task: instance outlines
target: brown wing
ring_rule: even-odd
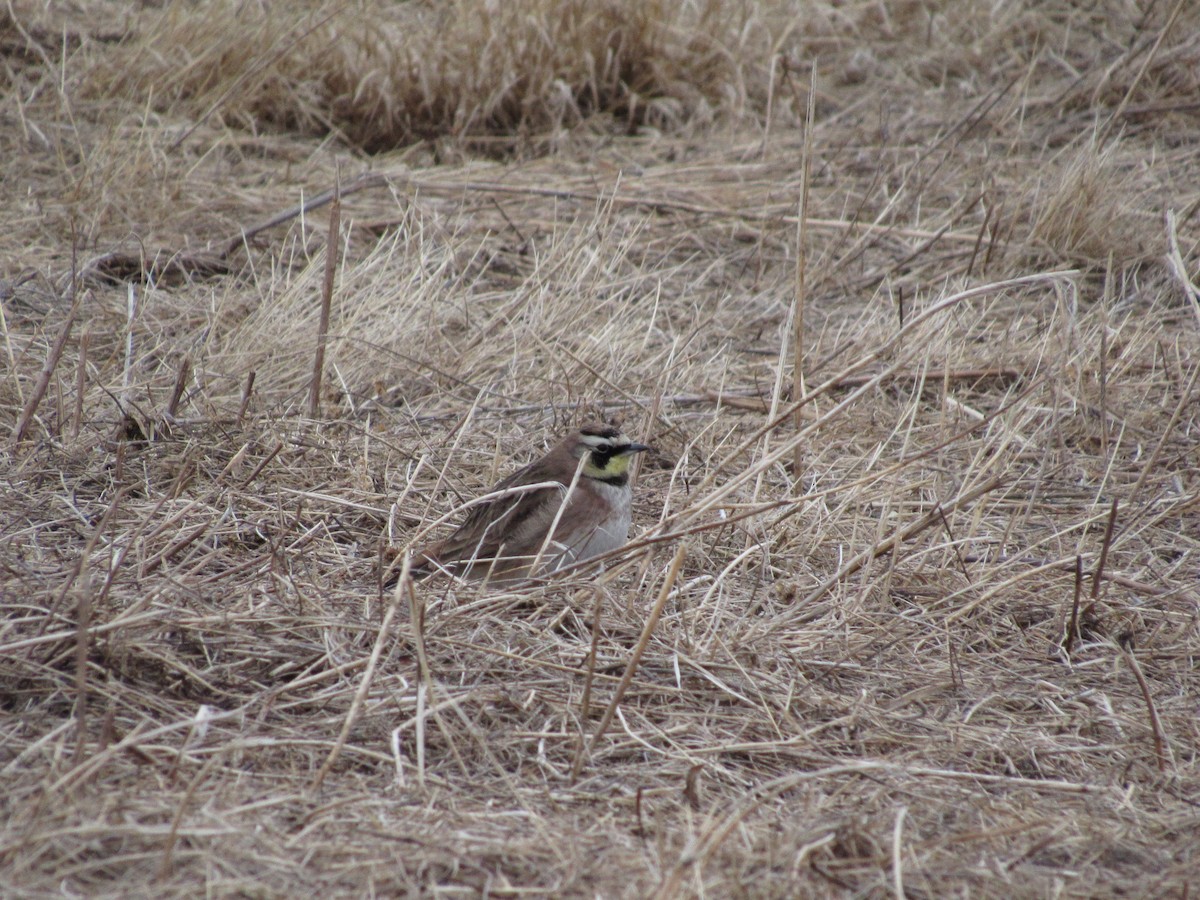
[[[542,534],[551,522],[563,497],[566,485],[560,489],[548,487],[497,498],[472,508],[463,523],[446,539],[426,547],[416,556],[443,564],[474,559],[485,560],[503,556],[521,555],[528,552],[529,535]],[[501,491],[521,485],[549,481],[561,482],[547,471],[545,460],[540,460],[500,481],[489,493]]]

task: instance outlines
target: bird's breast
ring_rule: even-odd
[[[574,529],[574,534],[562,536],[562,542],[570,547],[569,559],[564,559],[563,564],[602,554],[621,546],[626,542],[631,521],[631,491],[628,485],[609,485],[599,481],[591,481],[585,486],[578,501],[578,522],[582,527]]]

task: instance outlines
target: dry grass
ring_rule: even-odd
[[[1200,864],[1200,669],[1200,292],[1197,281],[1200,13],[1190,3],[572,3],[344,4],[137,7],[87,0],[59,9],[11,7],[0,13],[3,210],[3,505],[0,521],[0,892],[8,896],[255,895],[846,896],[1190,896]],[[398,594],[381,589],[379,560],[583,419],[615,416],[654,446],[637,481],[634,541],[606,564],[505,593],[433,579]],[[804,110],[813,67],[817,89],[805,277],[803,398],[790,393]],[[321,191],[344,185],[319,415],[307,404],[330,236]],[[596,732],[627,670],[632,676],[602,735]]]
[[[83,84],[84,95],[138,97],[164,115],[216,115],[251,132],[266,126],[314,132],[336,129],[370,151],[427,138],[450,138],[497,149],[547,139],[599,112],[610,113],[631,129],[643,124],[664,125],[704,116],[713,107],[745,104],[744,69],[737,56],[756,31],[747,8],[731,9],[713,0],[684,3],[626,0],[517,3],[352,3],[327,1],[285,8],[231,3],[167,6],[129,42],[128,53],[101,59]],[[770,52],[763,34],[758,51]]]

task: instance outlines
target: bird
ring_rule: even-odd
[[[463,523],[446,539],[424,546],[413,555],[411,572],[418,578],[439,571],[473,579],[485,578],[492,583],[509,583],[528,579],[613,550],[626,542],[631,521],[632,492],[628,472],[634,456],[653,448],[631,440],[617,428],[606,424],[588,424],[561,440],[547,454],[498,482],[479,504],[471,507]]]

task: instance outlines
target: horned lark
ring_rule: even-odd
[[[440,570],[476,578],[486,576],[493,581],[514,581],[558,569],[624,545],[631,522],[631,491],[628,472],[633,456],[651,448],[631,440],[614,427],[590,424],[563,440],[544,456],[501,481],[488,493],[497,495],[470,509],[465,521],[446,539],[425,547],[413,556],[413,573],[418,575]]]

